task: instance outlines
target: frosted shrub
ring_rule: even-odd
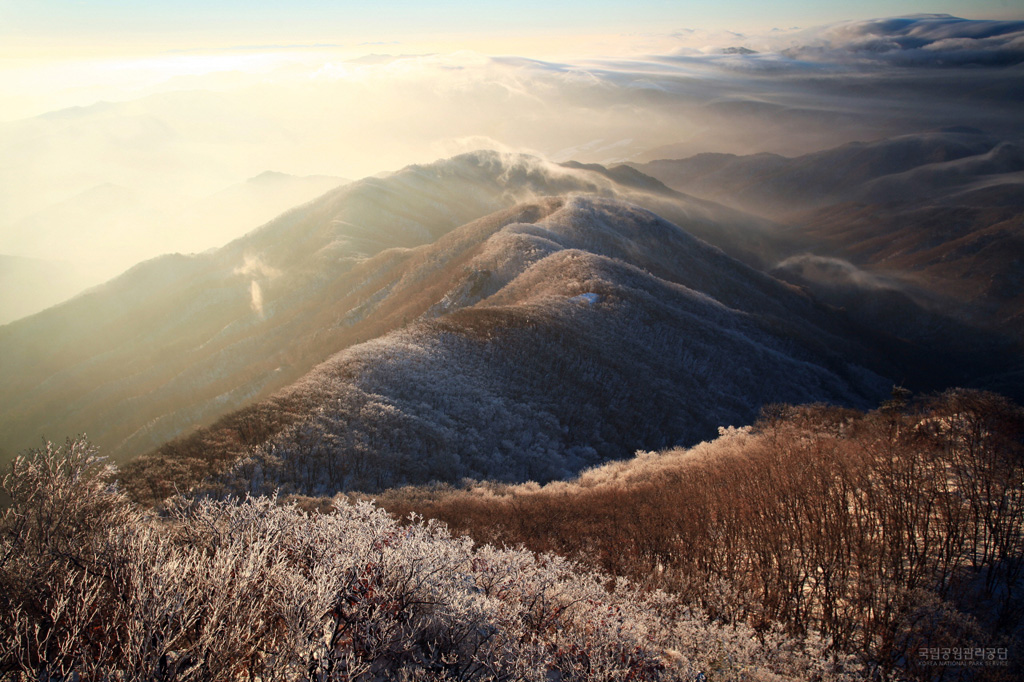
[[[416,519],[402,526],[370,503],[338,504],[332,513],[311,515],[267,497],[233,501],[175,501],[163,517],[148,516],[132,508],[110,482],[110,474],[85,443],[76,441],[18,460],[4,483],[14,502],[0,519],[0,679],[209,680],[617,680],[766,679],[847,679],[841,665],[818,649],[803,651],[809,641],[756,636],[749,629],[716,625],[661,592],[640,593],[620,578],[617,582],[558,557],[472,544],[468,539],[453,539],[441,525]]]

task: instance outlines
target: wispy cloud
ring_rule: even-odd
[[[345,44],[335,43],[306,43],[278,44],[269,43],[265,44],[256,44],[238,45],[210,48],[190,48],[170,49],[165,51],[166,54],[206,54],[220,52],[252,52],[294,50],[319,50],[344,48]]]
[[[264,316],[263,299],[262,290],[259,284],[256,280],[252,280],[250,284],[251,302],[251,306],[254,312],[261,318]]]
[[[847,289],[854,288],[870,290],[898,290],[901,286],[892,278],[865,271],[843,259],[807,254],[803,254],[791,257],[777,264],[776,268],[781,271],[797,275],[801,279],[822,286]]]
[[[963,19],[947,15],[916,15],[914,16],[843,23],[803,33],[799,37],[801,43],[783,50],[782,54],[793,59],[833,62],[844,62],[911,67],[1009,66],[1024,63],[1024,21],[984,21]]]
[[[247,254],[244,258],[243,264],[234,269],[234,274],[251,278],[249,286],[251,308],[256,315],[263,319],[265,313],[263,293],[259,278],[267,279],[279,276],[281,271],[268,265],[258,256]]]
[[[243,264],[234,269],[234,274],[238,275],[269,278],[277,276],[281,274],[279,270],[264,263],[260,256],[245,255]]]

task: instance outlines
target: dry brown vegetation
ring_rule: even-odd
[[[134,507],[112,482],[112,473],[86,441],[76,440],[17,459],[2,484],[14,503],[0,515],[0,681],[204,682],[234,680],[294,682],[469,681],[549,682],[556,680],[679,682],[708,679],[718,682],[854,682],[861,670],[856,661],[827,651],[820,637],[791,637],[778,630],[757,634],[748,625],[715,623],[669,594],[640,589],[556,556],[473,545],[469,539],[453,538],[440,524],[418,520],[401,526],[372,504],[337,504],[329,514],[310,514],[269,497],[241,501],[180,500],[159,517]]]
[[[464,488],[410,488],[383,493],[376,500],[399,518],[413,511],[444,521],[454,532],[468,534],[480,543],[516,545],[571,557],[595,568],[678,594],[727,622],[743,621],[761,629],[782,622],[793,633],[822,632],[840,649],[859,650],[880,673],[900,669],[900,675],[923,680],[978,674],[1013,677],[1009,668],[938,670],[920,665],[921,652],[937,647],[1004,647],[1020,662],[1021,581],[1024,571],[1024,410],[994,394],[958,390],[906,404],[904,393],[870,414],[824,406],[768,408],[753,429],[725,431],[719,440],[687,450],[640,454],[634,462],[612,464],[586,473],[572,483],[521,486],[469,485]]]
[[[753,427],[722,429],[716,441],[599,466],[566,483],[508,485],[489,483],[395,489],[379,495],[377,504],[406,525],[361,500],[311,498],[168,502],[158,517],[131,504],[87,444],[77,440],[18,461],[4,484],[14,503],[0,518],[0,679],[199,679],[575,679],[728,680],[829,679],[1001,681],[1019,679],[1024,561],[1024,409],[995,394],[953,390],[911,401],[904,391],[871,413],[821,405],[771,406]],[[931,666],[933,655],[960,662],[967,650],[977,665]]]

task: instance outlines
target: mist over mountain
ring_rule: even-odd
[[[927,210],[919,197],[972,197],[977,222],[1017,210],[1010,191],[1003,202],[979,202],[1016,181],[1016,147],[975,131],[957,129],[840,147],[800,158],[704,156],[642,166],[676,187],[725,199],[727,190],[738,208],[756,211],[767,196],[777,201],[759,217],[676,191],[633,167],[575,163],[554,164],[531,156],[480,151],[343,186],[208,254],[156,258],[61,306],[0,329],[5,412],[0,421],[11,453],[52,432],[86,432],[117,459],[127,460],[226,415],[225,421],[181,443],[182,453],[202,447],[218,470],[255,454],[268,482],[305,490],[352,485],[369,487],[434,477],[555,478],[633,450],[695,442],[723,424],[749,422],[764,403],[826,401],[867,407],[894,381],[929,390],[957,384],[999,385],[1000,368],[1019,364],[1019,350],[990,319],[965,319],[942,287],[910,280],[913,265],[891,272],[873,264],[894,262],[898,242],[866,223],[856,233],[852,206],[883,206],[893,220]],[[354,457],[362,463],[337,479],[310,474],[310,456]],[[855,203],[908,183],[917,188],[914,201],[895,205]],[[411,394],[409,386],[446,386],[452,405],[438,406],[442,393]],[[282,390],[341,350],[371,341],[340,356],[292,388]],[[264,422],[253,437],[236,435],[248,414]],[[493,328],[501,342],[477,346],[479,334]],[[487,403],[510,421],[488,419],[477,410]],[[578,357],[560,379],[540,367],[556,367]],[[863,258],[874,234],[882,241],[874,260]],[[424,364],[410,365],[391,347],[406,348]],[[998,247],[1008,275],[1014,271],[1012,251]],[[327,449],[307,443],[335,442],[343,431],[348,444]],[[575,412],[563,406],[600,394]],[[510,464],[511,447],[530,454]],[[934,233],[906,228],[934,242]],[[475,430],[481,419],[495,428]]]
[[[71,197],[40,209],[18,220],[6,233],[0,229],[0,248],[30,260],[64,260],[68,275],[55,275],[53,279],[77,282],[77,286],[60,288],[61,294],[38,298],[31,292],[22,294],[23,287],[7,289],[3,301],[19,313],[0,319],[4,323],[36,312],[67,299],[92,285],[106,281],[139,262],[160,254],[181,251],[202,251],[225,244],[284,211],[346,183],[346,179],[328,176],[299,177],[268,171],[205,197],[185,201],[109,183],[93,186]]]
[[[1016,190],[1024,164],[1019,143],[967,127],[951,128],[867,142],[857,142],[797,157],[763,154],[743,156],[709,153],[678,160],[659,160],[633,166],[674,188],[738,207],[756,214],[784,218],[807,210],[844,202],[872,203],[955,202],[957,194],[984,188],[1003,186]]]
[[[430,263],[433,305],[407,327],[337,355],[276,397],[149,455],[138,463],[145,480],[171,480],[166,463],[199,457],[213,490],[240,493],[278,489],[315,495],[352,487],[372,490],[437,479],[553,480],[634,449],[701,440],[723,424],[749,423],[764,403],[817,401],[864,406],[896,382],[922,391],[967,384],[1016,393],[1022,337],[1006,330],[994,308],[980,309],[950,291],[962,285],[972,258],[951,259],[944,243],[956,220],[972,210],[979,231],[1008,239],[994,248],[1006,267],[985,274],[1020,272],[1011,255],[1015,238],[998,216],[1021,214],[1009,190],[1003,203],[980,200],[1015,184],[1018,160],[1014,146],[972,129],[955,129],[844,146],[799,158],[710,156],[642,165],[678,188],[700,192],[714,186],[716,198],[739,197],[733,204],[754,211],[769,197],[786,208],[762,212],[783,222],[759,221],[668,191],[662,184],[628,166],[550,165],[495,154],[455,157],[449,165],[515,160],[517,171],[500,170],[502,176],[537,184],[536,172],[583,172],[603,199],[577,197],[520,205],[512,225],[506,212],[451,231],[435,243],[419,247],[416,262]],[[915,239],[943,252],[944,272],[915,266],[910,255],[928,252]],[[838,221],[861,216],[860,233],[826,232],[823,215]],[[861,203],[910,183],[917,189],[900,202]],[[929,218],[897,229],[894,222],[924,209],[934,201]],[[622,197],[649,206],[676,224],[621,202]],[[383,294],[385,302],[402,300],[402,283]],[[956,193],[983,183],[989,194]],[[876,259],[862,257],[877,242]],[[878,229],[887,215],[895,225]]]
[[[1012,66],[1024,63],[1024,48],[1020,45],[1024,33],[1024,21],[969,20],[945,14],[917,14],[908,16],[844,22],[799,33],[798,42],[782,51],[787,57],[820,62],[855,62],[887,66],[928,67],[944,69],[966,66]]]
[[[209,75],[218,90],[203,90],[204,75],[191,77],[189,90],[169,88],[130,100],[94,103],[0,125],[0,146],[10,160],[0,172],[0,246],[59,253],[169,252],[55,308],[0,328],[0,431],[9,454],[48,436],[86,431],[115,458],[127,459],[283,389],[339,351],[405,327],[455,314],[502,294],[526,269],[477,264],[468,280],[459,273],[507,222],[535,224],[550,210],[540,199],[581,193],[642,207],[762,274],[769,285],[812,302],[817,312],[772,313],[776,319],[800,318],[853,346],[835,353],[891,379],[927,389],[958,383],[997,385],[1001,367],[1017,367],[1024,306],[1019,295],[1021,146],[1016,80],[1021,22],[974,21],[936,15],[914,15],[754,36],[678,31],[645,56],[566,60],[440,53],[337,60],[328,52],[289,65],[288,77],[251,80],[245,72]],[[173,254],[179,240],[195,237],[212,246],[262,222],[261,217],[326,190],[371,156],[378,172],[399,158],[444,156],[483,144],[503,151],[469,153],[376,176],[330,192],[221,247],[196,255]],[[582,251],[645,269],[656,279],[687,286],[735,310],[752,311],[707,280],[683,281],[671,263],[650,260],[651,248],[619,245],[612,255],[586,245]],[[457,244],[461,259],[443,267],[429,244]],[[670,153],[677,159],[625,166],[606,163]],[[441,237],[487,216],[493,217],[450,243]],[[514,246],[495,262],[533,263]],[[408,101],[417,101],[417,125],[404,125]],[[526,147],[563,165],[508,150]],[[179,229],[162,231],[169,209]],[[679,429],[652,439],[690,438]],[[308,85],[293,84],[310,68]]]
[[[986,355],[974,349],[985,347],[1004,359],[972,374],[990,376],[991,386],[1019,395],[1013,377],[1019,374],[1024,298],[1020,285],[1024,210],[1020,192],[1024,161],[1019,137],[1009,140],[971,128],[953,128],[844,146],[803,156],[702,154],[688,159],[658,161],[635,166],[682,191],[729,203],[741,209],[772,218],[787,226],[780,231],[804,247],[776,263],[774,274],[810,289],[819,300],[845,308],[848,314],[870,326],[889,329],[901,337],[948,350],[961,359],[937,364],[961,364]]]
[[[432,267],[414,247],[432,243],[453,228],[535,197],[580,192],[646,201],[707,234],[721,227],[724,241],[736,241],[748,225],[756,232],[764,227],[756,220],[706,202],[690,200],[637,173],[559,166],[531,157],[490,152],[464,155],[426,166],[413,166],[383,178],[369,178],[338,189],[290,212],[220,249],[199,255],[169,255],[141,264],[112,281],[59,306],[0,328],[3,415],[0,424],[11,452],[30,446],[41,436],[59,432],[87,432],[115,458],[128,458],[286,385],[341,348],[376,337],[416,318],[443,299],[452,282],[439,277],[431,289],[423,289]],[[495,219],[497,223],[520,220],[516,210]],[[458,248],[465,250],[478,246],[470,239]]]

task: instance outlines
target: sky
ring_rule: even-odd
[[[968,18],[1011,19],[1021,11],[1015,0],[868,0],[853,4],[842,0],[719,0],[713,3],[702,0],[518,0],[509,3],[490,0],[380,0],[372,3],[361,0],[295,0],[287,3],[271,0],[0,0],[0,55],[69,56],[102,53],[146,53],[167,50],[228,48],[233,46],[334,44],[353,48],[365,43],[423,42],[455,46],[488,44],[511,48],[539,39],[549,51],[571,36],[664,32],[684,28],[712,30],[754,31],[815,25],[845,20],[919,13],[947,13]]]
[[[321,57],[326,52],[347,58],[373,52],[406,53],[473,51],[491,55],[506,54],[550,59],[661,53],[678,46],[680,31],[697,31],[698,41],[706,35],[734,32],[758,35],[857,19],[924,13],[947,13],[970,19],[1011,19],[1024,17],[1016,0],[865,0],[854,5],[842,0],[719,0],[713,3],[700,0],[523,0],[500,2],[493,0],[381,0],[372,3],[361,0],[175,0],[0,0],[0,121],[19,119],[70,106],[87,106],[97,101],[126,99],[166,88],[168,79],[231,71],[260,73]]]
[[[57,260],[88,269],[94,283],[163,252],[197,252],[217,247],[330,185],[482,148],[531,153],[548,158],[608,164],[660,155],[678,158],[703,151],[804,153],[848,142],[955,124],[1018,132],[1020,70],[1024,61],[1024,11],[1017,0],[868,0],[864,2],[623,0],[391,1],[267,0],[0,0],[0,236],[0,256]],[[972,21],[927,17],[891,22],[865,20],[921,13],[946,13]],[[265,179],[267,171],[294,176],[285,183]],[[728,54],[736,46],[759,54]]]
[[[680,47],[682,32],[692,32],[690,45],[698,47],[712,35],[764,35],[849,20],[920,13],[947,13],[970,19],[1020,19],[1024,14],[1016,0],[867,0],[853,5],[841,0],[719,0],[715,2],[688,0],[519,0],[510,3],[491,0],[383,0],[371,3],[360,0],[297,0],[287,3],[265,0],[0,0],[0,121],[10,121],[72,106],[87,106],[98,101],[125,100],[168,89],[188,87],[188,78],[203,74],[235,72],[263,74],[332,57],[350,58],[369,53],[415,53],[473,51],[490,55],[518,55],[544,59],[618,56],[663,53]]]

